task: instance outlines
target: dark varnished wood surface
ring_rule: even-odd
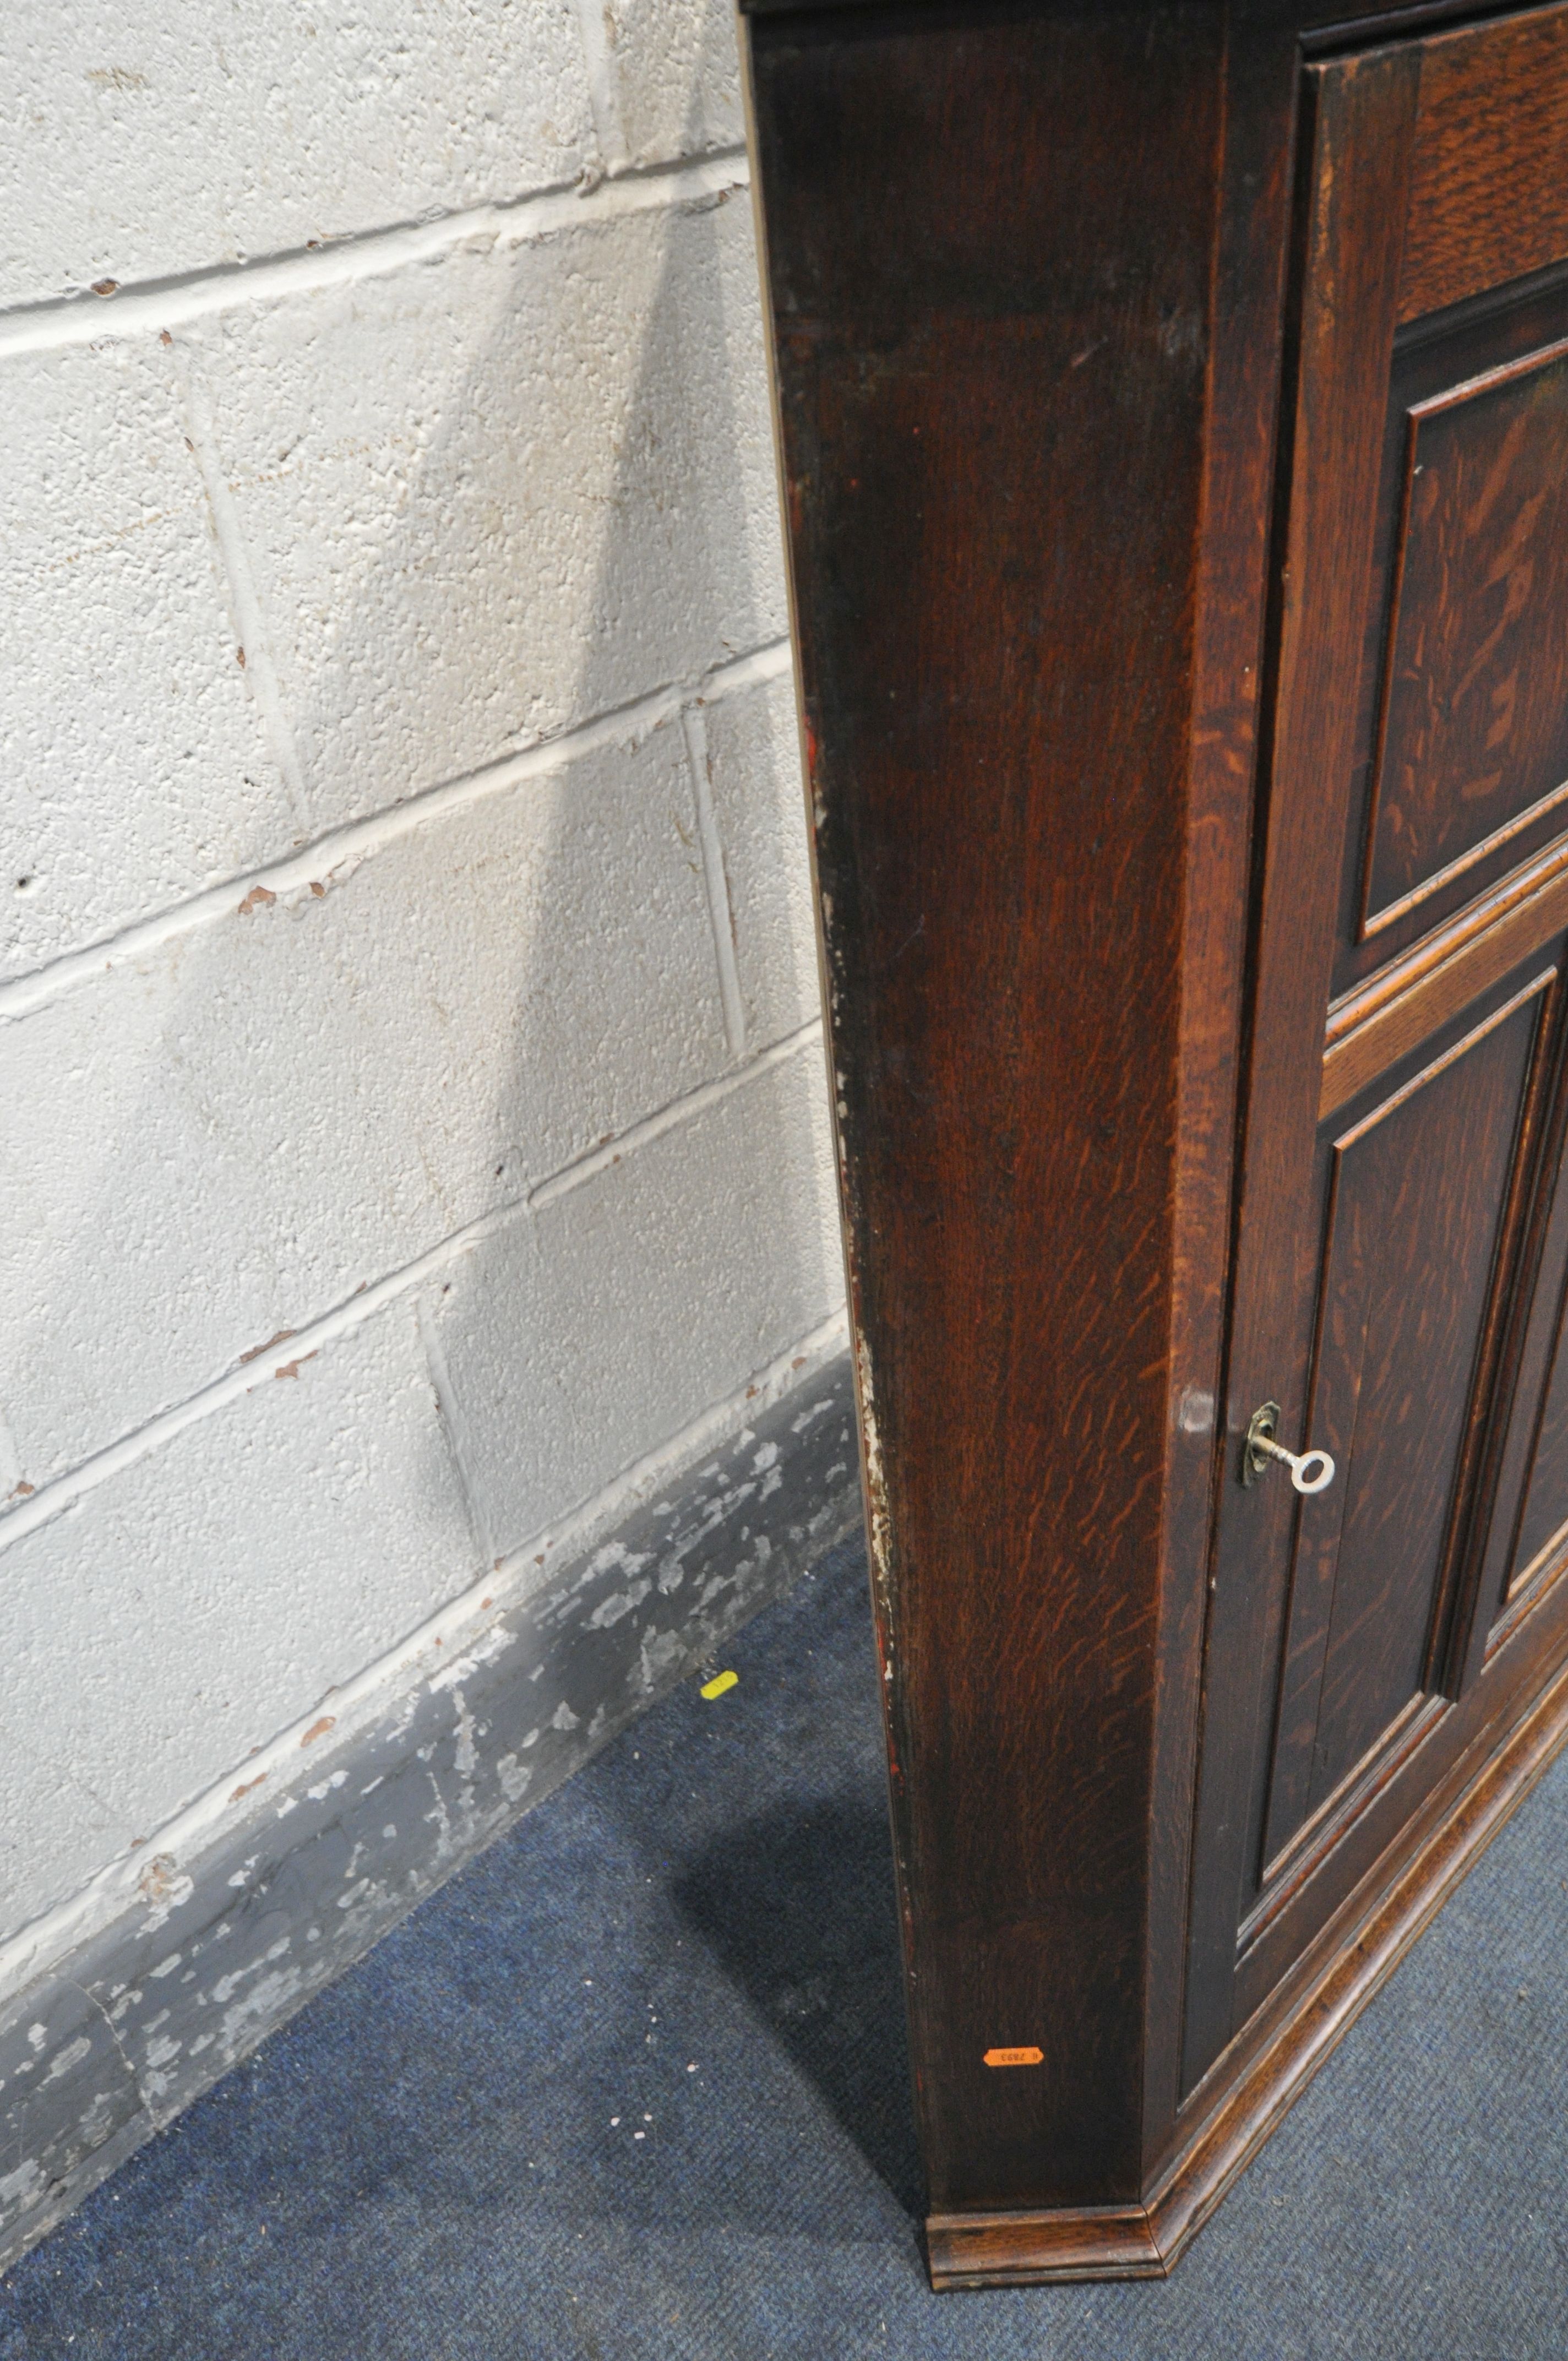
[[[1410,321],[1568,257],[1568,10],[1559,5],[1432,37],[1424,44],[1417,153],[1398,297],[1398,318]]]
[[[1187,2074],[1194,2081],[1360,1868],[1365,1841],[1387,1842],[1390,1811],[1426,1774],[1453,1681],[1476,1677],[1494,1596],[1479,1555],[1498,1488],[1542,1222],[1540,1185],[1562,1034],[1554,974],[1563,913],[1559,664],[1568,588],[1556,557],[1562,283],[1549,269],[1514,291],[1445,281],[1443,312],[1399,327],[1410,281],[1398,229],[1412,236],[1431,201],[1429,41],[1310,68],[1297,423],[1286,501],[1277,699],[1254,1037],[1268,1052],[1254,1073],[1241,1200],[1231,1427],[1267,1394],[1286,1404],[1286,1434],[1333,1451],[1340,1478],[1319,1500],[1224,1496],[1208,1685],[1227,1705],[1207,1747],[1197,1858]],[[1310,1118],[1298,1097],[1303,1028],[1330,1011]],[[1506,176],[1513,150],[1498,134],[1486,170]]]
[[[1508,1601],[1547,1572],[1559,1519],[1568,1519],[1568,1434],[1560,1423],[1557,1409],[1563,1363],[1563,1289],[1568,1273],[1568,1191],[1558,1180],[1545,1215],[1536,1278],[1521,1339],[1515,1405],[1501,1451],[1495,1511],[1491,1517],[1478,1586],[1482,1605],[1470,1651],[1472,1673],[1480,1650],[1483,1656]]]
[[[1188,753],[1178,1127],[1171,1176],[1170,1327],[1166,1375],[1166,1461],[1159,1568],[1145,1975],[1143,2082],[1146,2171],[1174,2138],[1179,2096],[1193,1798],[1216,1461],[1213,1409],[1221,1395],[1253,789],[1257,757],[1270,502],[1288,265],[1296,41],[1289,23],[1267,16],[1228,23],[1221,85],[1224,126],[1209,332],[1208,415],[1193,646],[1192,718]]]
[[[1407,38],[1303,42],[1310,13],[1274,5],[765,7],[748,45],[913,2040],[937,2283],[1163,2270],[1564,1725],[1553,1675],[1568,1635],[1556,1551],[1568,1508],[1568,1193],[1553,1188],[1568,1110],[1558,974],[1568,925],[1563,462],[1568,456],[1568,209],[1557,160],[1568,101],[1567,7]],[[1272,1396],[1287,1443],[1328,1442],[1343,1475],[1321,1502],[1234,1481],[1241,1433]]]
[[[1509,1569],[1508,1592],[1532,1579],[1541,1569],[1543,1556],[1563,1551],[1568,1521],[1568,1341],[1562,1333],[1562,1306],[1558,1306],[1556,1348],[1533,1443],[1531,1477],[1528,1487]]]
[[[1382,455],[1375,508],[1371,569],[1365,584],[1341,584],[1345,634],[1359,630],[1362,646],[1332,987],[1336,1003],[1369,987],[1389,963],[1416,957],[1438,930],[1460,922],[1562,838],[1567,814],[1557,766],[1559,636],[1553,621],[1563,589],[1551,517],[1561,496],[1552,455],[1561,357],[1568,346],[1568,269],[1558,266],[1398,329],[1381,421]]]
[[[1431,1641],[1465,1421],[1525,1098],[1553,974],[1546,970],[1325,1143],[1321,1162],[1328,1202],[1320,1343],[1307,1425],[1339,1463],[1333,1486],[1299,1504],[1264,1851],[1266,1866],[1428,1686]]]
[[[1568,1596],[1556,1599],[1556,1627],[1538,1632],[1533,1659],[1520,1665],[1515,1713],[1499,1737],[1478,1712],[1449,1718],[1447,1758],[1393,1847],[1377,1860],[1311,1944],[1301,1952],[1188,2104],[1183,2136],[1166,2164],[1152,2176],[1143,2205],[1116,2212],[936,2216],[927,2228],[933,2284],[949,2288],[1166,2274],[1434,1915],[1568,1741],[1568,1673],[1560,1666],[1542,1682],[1540,1663],[1561,1658],[1568,1633]]]
[[[1534,861],[1509,873],[1497,888],[1467,906],[1448,924],[1420,940],[1407,955],[1376,970],[1367,983],[1330,1005],[1318,1115],[1324,1121],[1351,1102],[1365,1085],[1436,1032],[1449,1018],[1477,1003],[1492,986],[1550,943],[1568,920],[1568,848],[1555,842]]]
[[[1373,785],[1365,930],[1374,930],[1527,825],[1568,800],[1568,641],[1562,625],[1568,597],[1568,346],[1555,345],[1410,407],[1388,658],[1379,716],[1379,768]]]
[[[823,35],[769,21],[753,33],[754,110],[764,185],[783,444],[792,513],[801,653],[856,1316],[863,1340],[863,1400],[927,2156],[935,2203],[1075,2189],[1096,2200],[1135,2190],[1141,2171],[1144,1950],[1171,1312],[1173,1145],[1179,1131],[1180,991],[1128,992],[1128,973],[1179,977],[1185,916],[1184,776],[1192,726],[1195,573],[1219,142],[1215,10],[1188,7],[1158,19],[974,17],[936,35],[894,15]],[[990,2047],[1039,2044],[1042,2068],[985,2069]],[[1116,505],[1086,514],[1082,486],[1116,483]],[[1176,234],[1151,247],[1146,225],[1156,206]]]
[[[1344,690],[1346,586],[1365,586],[1369,573],[1400,259],[1398,237],[1365,237],[1365,223],[1402,221],[1419,86],[1419,55],[1404,49],[1306,71],[1301,301],[1273,724],[1274,750],[1262,883],[1253,1073],[1247,1109],[1226,1423],[1233,1455],[1258,1402],[1278,1400],[1285,1441],[1302,1448],[1319,1261],[1313,1170],[1323,1028],[1335,951],[1333,926],[1355,741],[1355,706]],[[1206,1722],[1194,1866],[1185,2081],[1191,2088],[1234,2030],[1236,1930],[1255,1894],[1261,1861],[1267,1757],[1294,1495],[1277,1482],[1245,1494],[1224,1488],[1206,1672],[1207,1697],[1226,1701]]]

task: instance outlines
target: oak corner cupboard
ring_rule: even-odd
[[[805,729],[931,2271],[938,2286],[1164,2271],[1568,1732],[1568,5],[1507,12],[1255,0],[751,2],[744,34]]]

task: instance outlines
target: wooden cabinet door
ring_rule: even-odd
[[[1226,1411],[1227,1453],[1211,1602],[1184,2071],[1189,2090],[1398,1839],[1442,1770],[1518,1674],[1509,1648],[1568,1555],[1568,1343],[1562,1342],[1568,1190],[1558,1191],[1568,887],[1568,10],[1558,7],[1312,64],[1304,71],[1294,345],[1281,414],[1282,462],[1251,1029]],[[1238,1480],[1243,1431],[1265,1400],[1281,1405],[1280,1440],[1333,1455],[1335,1481],[1303,1498],[1279,1465],[1248,1489]]]

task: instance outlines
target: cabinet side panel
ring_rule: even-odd
[[[1193,623],[1218,148],[1219,10],[1179,5],[1161,11],[756,19],[753,88],[835,1073],[922,2122],[934,2206],[1094,2204],[1137,2195],[1160,1541],[1168,1404]]]

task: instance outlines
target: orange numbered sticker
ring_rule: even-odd
[[[1037,2047],[992,2048],[985,2052],[983,2061],[987,2067],[1036,2066],[1043,2063],[1043,2051]]]

